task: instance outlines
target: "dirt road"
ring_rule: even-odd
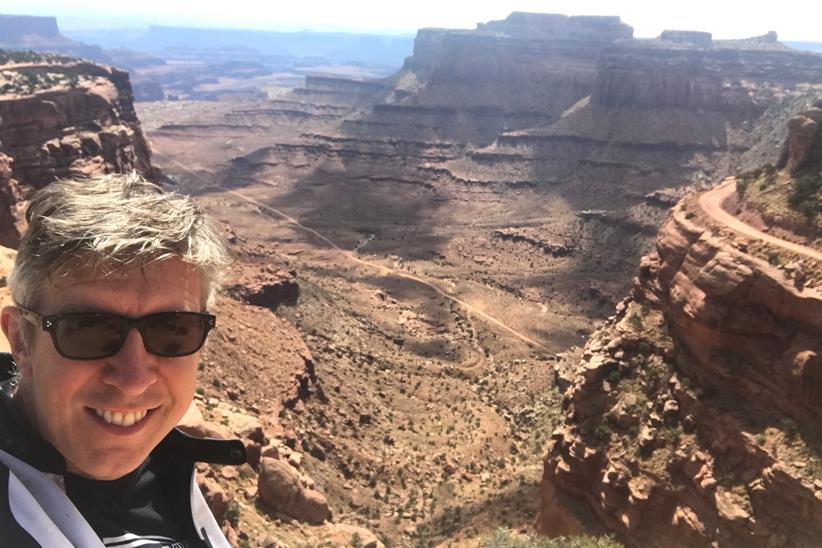
[[[822,261],[822,253],[811,248],[775,237],[761,231],[743,222],[725,211],[721,206],[724,200],[730,196],[735,190],[736,179],[730,176],[718,187],[702,194],[699,198],[699,205],[710,217],[738,233],[748,237],[761,240],[818,261]]]

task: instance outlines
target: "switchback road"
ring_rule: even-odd
[[[745,223],[725,211],[721,206],[724,200],[731,196],[735,190],[736,178],[730,177],[717,187],[702,194],[698,201],[700,206],[708,216],[736,232],[753,239],[757,239],[818,261],[822,261],[822,253],[809,247],[784,240],[765,233]]]

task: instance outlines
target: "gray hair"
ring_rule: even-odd
[[[144,266],[155,261],[176,257],[195,268],[200,277],[202,291],[201,300],[204,307],[210,305],[229,262],[227,247],[221,230],[189,197],[166,191],[133,172],[127,175],[113,174],[87,179],[57,181],[36,192],[30,201],[26,214],[28,228],[19,245],[15,264],[8,281],[12,296],[16,302],[28,307],[37,306],[36,297],[54,277],[74,275],[89,269],[102,269],[106,275]]]

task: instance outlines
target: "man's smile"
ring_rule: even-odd
[[[152,409],[146,409],[127,412],[113,411],[105,409],[92,408],[96,415],[102,419],[105,423],[121,427],[130,427],[142,421]]]

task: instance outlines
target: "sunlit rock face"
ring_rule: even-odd
[[[152,177],[149,150],[133,107],[132,92],[127,73],[116,69],[90,63],[53,58],[45,58],[11,63],[4,72],[5,93],[0,96],[0,175],[2,198],[0,202],[0,244],[15,247],[22,228],[22,209],[29,194],[57,179],[117,172],[124,173],[135,170]]]
[[[800,113],[789,121],[789,133],[787,141],[787,167],[793,175],[804,169],[809,169],[822,164],[822,101],[817,101],[811,109]]]

